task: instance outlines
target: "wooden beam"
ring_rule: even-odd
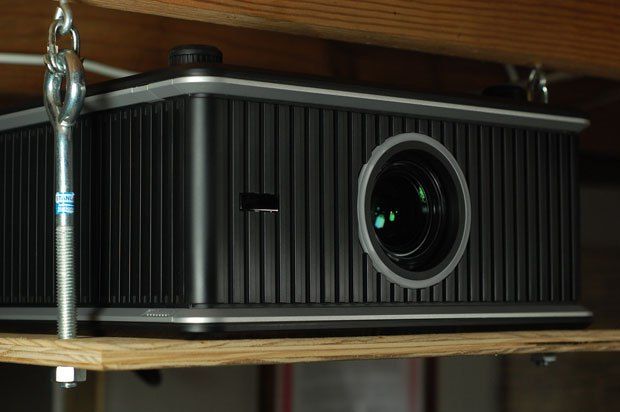
[[[368,46],[252,29],[218,25],[108,9],[78,3],[72,5],[76,24],[81,36],[81,57],[138,72],[167,67],[167,53],[172,47],[184,44],[212,44],[223,50],[225,63],[247,67],[323,76],[350,81],[370,82],[419,91],[478,91],[491,84],[506,82],[508,78],[500,65],[394,49]],[[4,2],[0,22],[0,34],[4,40],[3,52],[32,53],[44,54],[48,29],[54,10],[54,3],[49,0],[30,0],[26,2]],[[0,79],[12,79],[0,82],[0,107],[10,107],[22,94],[25,98],[40,96],[44,67],[25,67],[0,64]],[[87,84],[103,81],[103,77],[87,73]]]
[[[461,355],[504,354],[549,352],[620,351],[620,330],[590,330],[586,331],[548,331],[430,334],[398,336],[332,337],[320,338],[280,339],[196,340],[154,339],[97,337],[62,341],[51,335],[28,335],[0,334],[0,362],[7,362],[48,366],[66,365],[95,370],[127,370],[226,365],[287,363],[361,359],[427,357]]]
[[[227,25],[285,32],[323,38],[378,45],[508,63],[527,65],[542,63],[549,68],[607,77],[620,78],[620,8],[615,2],[606,0],[445,0],[439,1],[367,0],[284,0],[278,1],[252,0],[221,1],[217,0],[82,0],[99,6]]]

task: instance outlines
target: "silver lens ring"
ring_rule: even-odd
[[[362,167],[358,180],[357,215],[358,219],[359,237],[363,250],[369,257],[375,268],[393,282],[406,288],[425,288],[436,284],[446,278],[455,268],[461,259],[467,247],[471,223],[471,206],[469,192],[465,177],[456,159],[442,144],[427,135],[416,133],[404,133],[389,138],[374,149],[367,163]],[[407,270],[391,260],[383,249],[375,233],[369,217],[370,200],[374,187],[376,179],[381,170],[396,154],[411,150],[422,153],[435,159],[441,164],[455,189],[457,225],[454,241],[443,258],[432,267],[419,271]]]

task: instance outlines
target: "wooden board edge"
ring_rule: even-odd
[[[6,362],[54,367],[60,365],[78,367],[95,371],[108,371],[234,365],[251,365],[370,359],[481,355],[495,355],[541,353],[620,351],[620,330],[592,330],[588,331],[555,331],[441,334],[287,339],[200,340],[152,339],[128,338],[83,338],[67,341],[61,341],[46,335],[12,335],[0,334],[0,362]]]

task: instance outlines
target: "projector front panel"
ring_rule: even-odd
[[[204,150],[212,155],[209,171],[215,178],[207,191],[216,221],[210,232],[211,262],[203,262],[217,278],[204,293],[205,303],[220,304],[324,303],[331,304],[375,303],[482,303],[574,302],[578,294],[578,221],[576,173],[576,135],[572,133],[408,116],[388,113],[361,111],[223,97],[200,97],[206,114],[212,121]],[[356,209],[358,174],[374,148],[390,136],[409,131],[425,134],[437,139],[453,153],[466,177],[471,197],[472,223],[468,248],[456,271],[436,286],[416,290],[403,288],[390,282],[373,268],[359,244]],[[279,204],[278,213],[241,211],[239,197],[243,193],[276,194]]]

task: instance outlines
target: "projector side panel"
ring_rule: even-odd
[[[85,115],[76,124],[74,157],[77,204],[76,222],[80,240],[76,246],[78,271],[76,281],[79,306],[186,306],[186,291],[182,256],[184,252],[183,199],[183,159],[185,112],[185,98],[175,98],[170,100],[138,105]],[[53,201],[53,133],[47,123],[0,133],[0,304],[7,306],[50,306],[54,304]]]

